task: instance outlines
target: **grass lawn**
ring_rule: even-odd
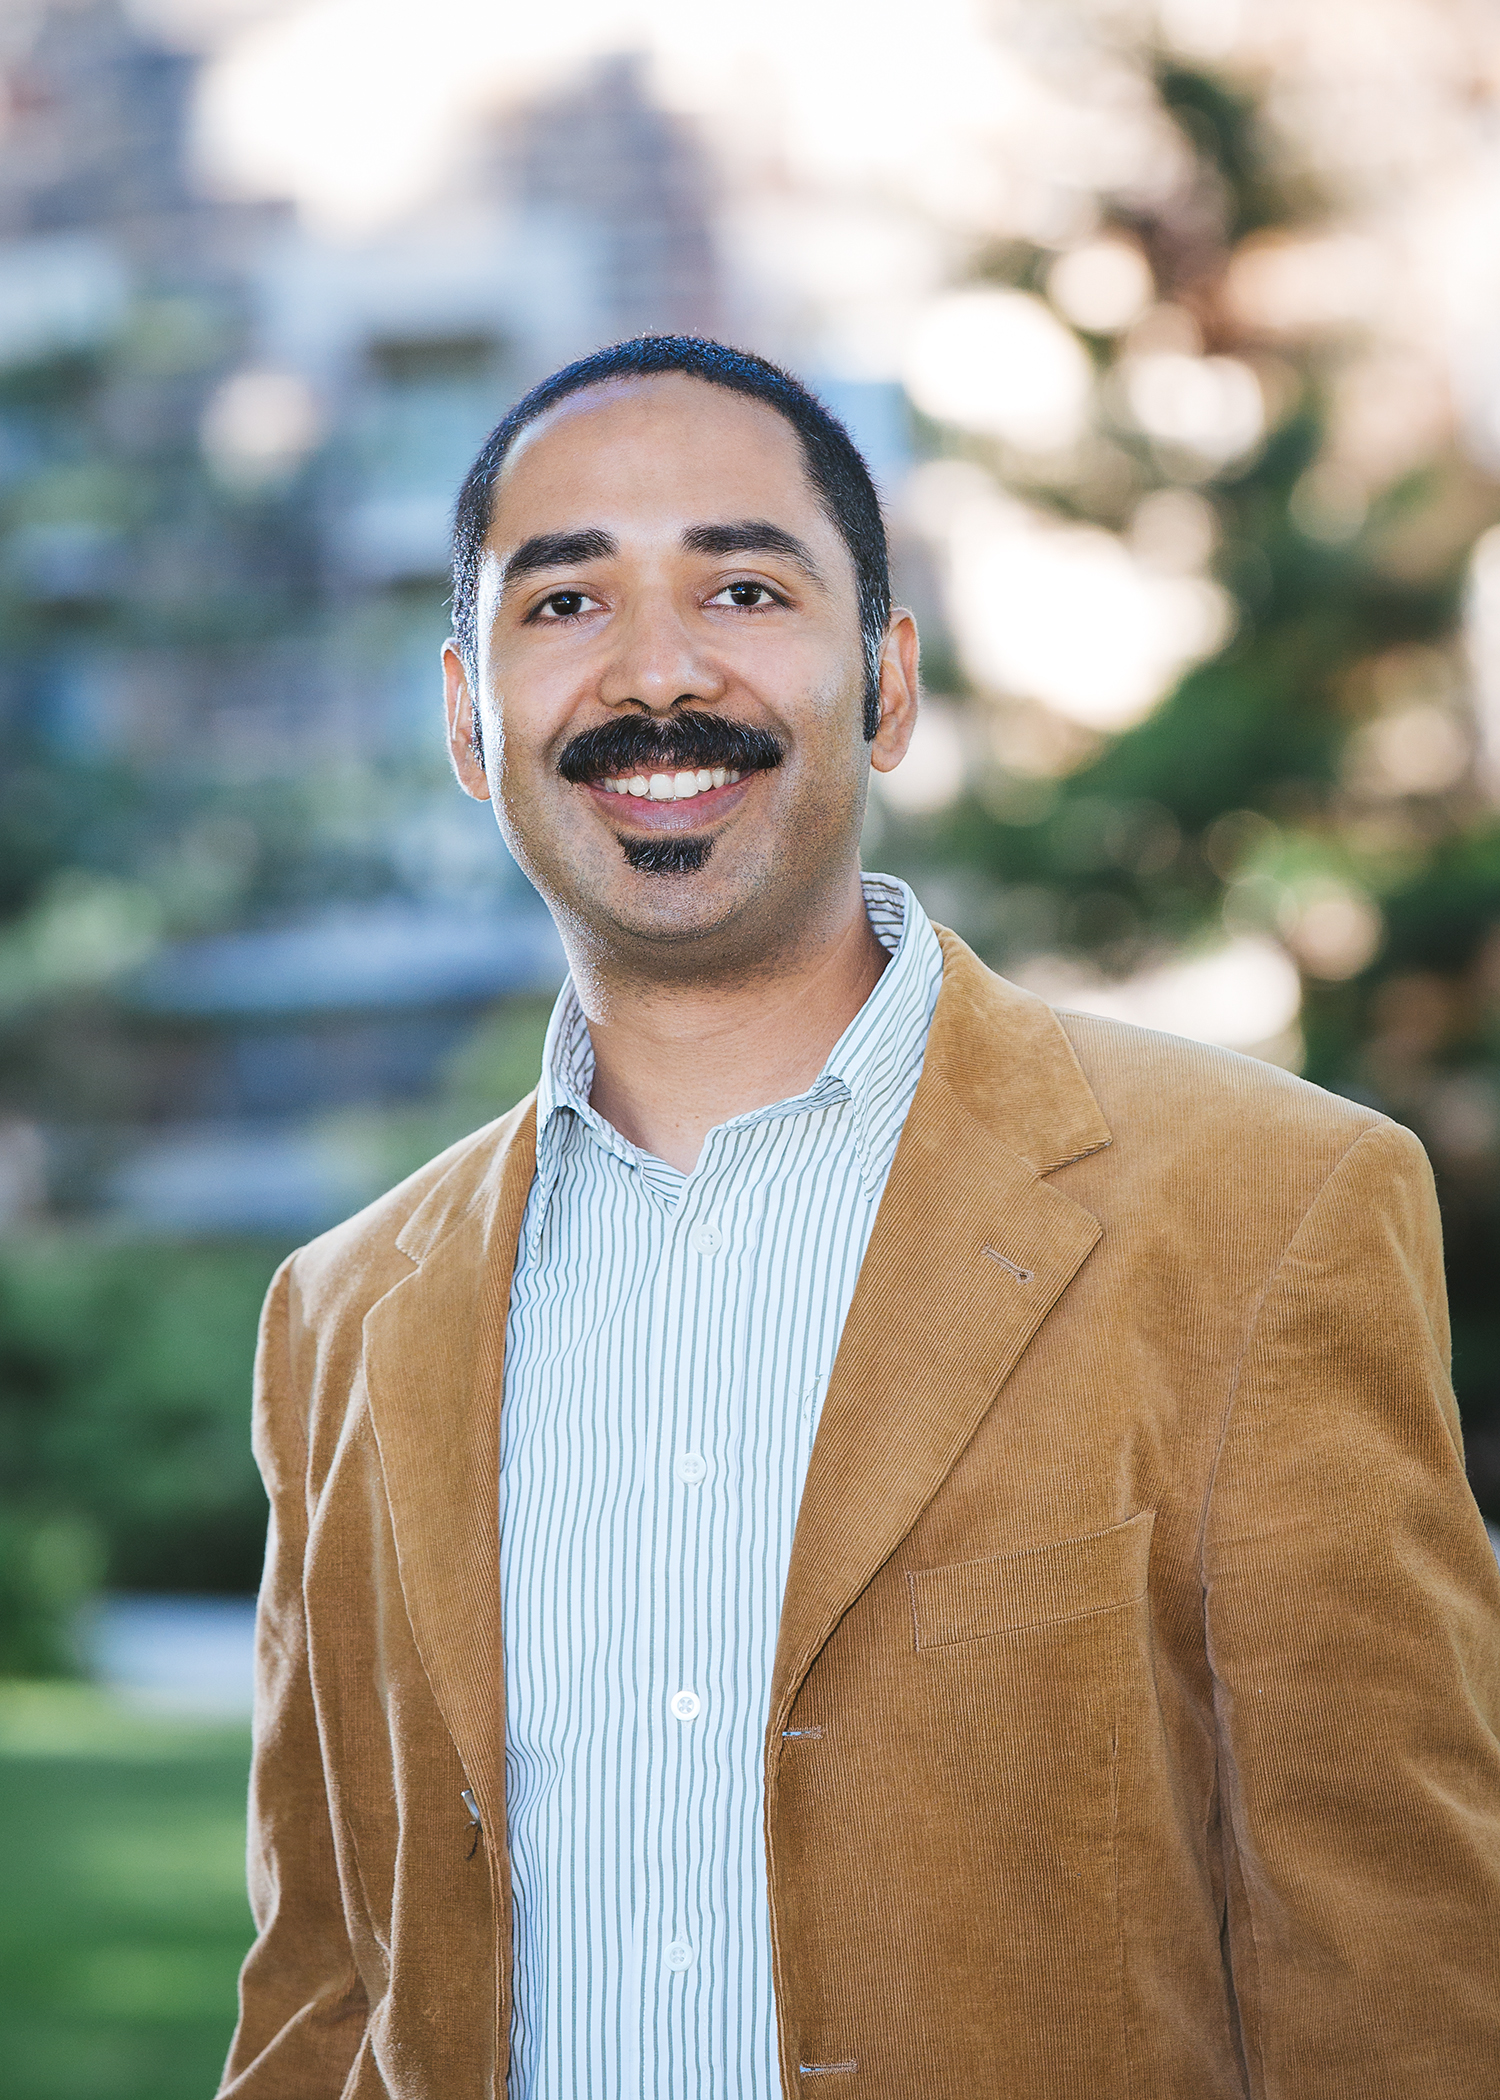
[[[244,1808],[249,1746],[247,1729],[143,1714],[88,1686],[0,1683],[0,2088],[8,2100],[207,2100],[214,2091],[234,2020],[236,1971],[252,1934],[244,1889]]]

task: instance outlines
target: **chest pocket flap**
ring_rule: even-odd
[[[1145,1595],[1154,1512],[1148,1510],[1104,1531],[1007,1555],[908,1572],[916,1646],[919,1650],[954,1645],[991,1635],[1073,1619],[1122,1607]]]

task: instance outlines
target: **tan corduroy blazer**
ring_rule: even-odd
[[[919,2100],[1495,2100],[1500,2071],[1500,1576],[1461,1468],[1431,1176],[1418,1143],[1380,1116],[1251,1060],[1050,1008],[998,978],[945,934],[946,973],[926,1058],[838,1354],[797,1522],[765,1734],[766,1844],[785,2093]],[[259,1928],[223,2092],[248,2100],[502,2100],[510,2017],[497,1525],[498,1405],[511,1268],[535,1153],[529,1101],[291,1260],[267,1300],[255,1432],[274,1517],[261,1617],[250,1885]]]

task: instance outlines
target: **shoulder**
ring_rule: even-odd
[[[317,1328],[350,1315],[359,1318],[384,1293],[413,1272],[416,1260],[451,1221],[485,1198],[515,1144],[530,1135],[534,1095],[529,1095],[505,1115],[463,1137],[369,1205],[299,1249],[284,1267],[303,1324]]]
[[[1115,1174],[1127,1163],[1162,1187],[1175,1171],[1233,1199],[1238,1174],[1257,1186],[1316,1183],[1351,1147],[1377,1151],[1387,1144],[1423,1157],[1415,1139],[1368,1105],[1329,1092],[1263,1059],[1111,1019],[1060,1009],[995,974],[953,936],[943,931],[945,977],[929,1040],[928,1063],[951,1079],[974,1114],[1041,1172],[1107,1151]]]
[[[1391,1274],[1392,1259],[1428,1307],[1432,1337],[1446,1351],[1441,1226],[1430,1163],[1415,1135],[1368,1105],[1341,1097],[1261,1059],[1097,1017],[1061,1012],[1056,1016],[1111,1132],[1109,1145],[1068,1171],[1066,1190],[1169,1274],[1218,1277],[1224,1289],[1263,1288],[1279,1273],[1303,1290],[1311,1274],[1320,1280],[1308,1302],[1329,1318],[1339,1276],[1355,1294],[1369,1294],[1372,1277]]]
[[[1431,1175],[1424,1151],[1412,1133],[1369,1105],[1338,1095],[1260,1058],[1090,1015],[1059,1010],[1056,1017],[1112,1132],[1112,1149],[1168,1175],[1172,1165],[1216,1183],[1226,1200],[1275,1187],[1309,1191],[1338,1171],[1343,1177],[1410,1180],[1422,1190],[1430,1188]]]
[[[1086,1013],[1057,1010],[1055,1014],[1105,1115],[1164,1124],[1186,1119],[1192,1127],[1244,1126],[1323,1137],[1336,1144],[1349,1144],[1366,1131],[1388,1126],[1388,1119],[1372,1107],[1326,1090],[1265,1059]]]

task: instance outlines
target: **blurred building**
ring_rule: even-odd
[[[5,65],[9,120],[0,138],[0,453],[9,487],[3,559],[4,711],[18,748],[82,756],[161,804],[144,822],[159,857],[175,830],[200,902],[131,940],[102,940],[87,1019],[62,1020],[81,1056],[83,1031],[109,1038],[113,1083],[85,1090],[78,1128],[43,1078],[12,1089],[50,1130],[53,1198],[162,1230],[308,1229],[375,1192],[390,1163],[326,1141],[320,1117],[426,1097],[477,1015],[498,998],[556,984],[562,961],[549,921],[504,854],[488,812],[468,807],[442,776],[437,680],[451,500],[464,468],[508,401],[556,363],[633,328],[713,326],[720,305],[706,157],[687,128],[651,104],[639,66],[621,58],[475,141],[461,178],[425,213],[359,244],[321,240],[288,209],[205,196],[191,169],[193,58],[153,45],[119,0],[54,0],[12,32]],[[119,869],[73,879],[73,911],[108,915]],[[273,865],[267,829],[291,839],[300,879]],[[77,838],[60,855],[85,866],[101,856]],[[10,1177],[31,1202],[36,1176]]]
[[[703,145],[685,121],[652,104],[643,59],[633,54],[601,58],[577,85],[540,102],[500,129],[491,142],[493,164],[524,214],[554,217],[574,245],[587,253],[605,341],[648,332],[718,333],[724,310],[712,224],[716,185]]]
[[[0,231],[9,241],[83,231],[164,274],[171,274],[209,219],[224,216],[207,208],[186,179],[181,147],[194,68],[189,57],[154,46],[139,35],[116,0],[58,0],[38,15],[30,36],[21,36],[26,16],[19,14],[7,74],[7,126],[0,138]]]
[[[342,1213],[390,1174],[390,1157],[323,1141],[327,1116],[424,1099],[488,1003],[556,983],[562,960],[549,923],[497,840],[489,812],[466,804],[446,778],[438,708],[451,502],[465,468],[508,402],[549,370],[600,343],[647,330],[718,331],[729,308],[715,233],[719,178],[690,123],[656,104],[640,58],[607,54],[531,103],[477,124],[441,193],[370,234],[331,239],[284,204],[232,202],[206,192],[192,156],[196,58],[154,44],[123,0],[47,0],[0,45],[10,117],[0,136],[0,461],[9,493],[0,559],[0,711],[54,789],[75,758],[95,769],[93,808],[114,839],[54,837],[56,903],[39,868],[41,945],[88,950],[72,1008],[44,985],[36,1025],[13,1023],[16,1105],[49,1129],[53,1200],[158,1229],[304,1229]],[[909,443],[900,388],[856,379],[828,387],[888,479],[904,470]]]

